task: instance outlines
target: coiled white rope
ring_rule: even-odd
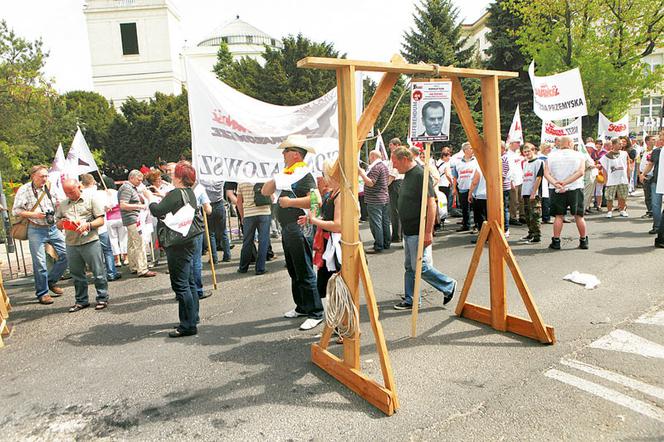
[[[359,313],[355,306],[349,289],[339,272],[331,276],[326,286],[327,296],[327,305],[325,311],[325,320],[327,325],[332,329],[336,329],[338,335],[344,337],[350,337],[355,336],[358,330]]]

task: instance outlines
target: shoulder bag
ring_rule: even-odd
[[[28,226],[29,222],[28,218],[19,217],[21,218],[12,224],[10,231],[10,234],[13,239],[20,240],[28,240]],[[45,195],[45,191],[42,192],[34,206],[31,208],[30,212],[33,212],[39,205]]]
[[[160,245],[165,248],[184,244],[189,242],[197,236],[203,233],[204,227],[201,212],[190,205],[189,196],[185,190],[180,189],[183,205],[176,213],[168,213],[164,218],[159,220],[157,228],[157,234]]]

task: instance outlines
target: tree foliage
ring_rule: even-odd
[[[421,0],[413,16],[416,27],[404,33],[404,41],[402,45],[402,54],[409,63],[417,63],[421,62],[437,64],[442,66],[471,67],[475,59],[473,46],[468,47],[467,37],[463,36],[458,10],[453,4],[451,0]],[[477,123],[481,122],[480,114],[481,108],[479,81],[472,79],[463,79],[462,83],[470,109]],[[445,143],[457,149],[467,139],[455,109],[451,114],[449,143]],[[439,149],[444,143],[434,143],[434,148]],[[405,125],[409,124],[406,118]]]
[[[528,63],[516,41],[518,31],[523,25],[521,18],[506,7],[508,0],[498,0],[488,6],[489,16],[487,20],[487,27],[491,30],[485,35],[491,46],[485,51],[487,56],[484,65],[487,69],[514,71],[519,72],[519,78],[504,80],[499,81],[501,121],[501,133],[506,139],[517,105],[520,105],[520,113],[524,134],[524,139],[532,141],[539,140],[541,125],[541,121],[533,111],[533,100],[532,89],[527,70]]]
[[[184,90],[180,95],[169,95],[158,93],[147,102],[139,101],[134,98],[129,98],[121,107],[122,114],[115,114],[110,124],[108,135],[108,144],[105,151],[105,158],[110,169],[119,164],[130,169],[139,167],[143,164],[148,165],[154,165],[158,160],[177,161],[181,158],[189,159],[191,155],[191,134],[190,130],[187,98],[187,94]]]
[[[262,101],[279,105],[297,105],[306,103],[322,96],[336,86],[336,79],[334,71],[310,69],[301,69],[297,67],[297,61],[305,57],[310,56],[341,58],[346,57],[335,50],[333,44],[325,42],[320,43],[312,41],[298,33],[298,36],[289,36],[283,39],[284,49],[273,49],[267,46],[263,57],[265,61],[264,65],[259,64],[256,60],[246,57],[236,61],[231,61],[232,57],[225,42],[221,44],[217,55],[218,60],[213,69],[219,79],[240,92]]]
[[[579,66],[585,91],[591,121],[596,120],[597,112],[601,111],[613,120],[623,116],[633,102],[658,85],[662,79],[662,67],[650,71],[640,60],[664,44],[664,1],[657,0],[508,0],[507,6],[522,19],[523,25],[517,30],[518,42],[526,56],[535,60],[538,75],[551,74]]]

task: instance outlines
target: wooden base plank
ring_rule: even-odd
[[[521,317],[507,314],[506,331],[511,333],[537,340],[546,344],[555,344],[555,335],[553,327],[545,325],[548,335],[546,339],[540,339],[537,335],[534,325],[530,320]],[[466,303],[464,306],[460,316],[472,320],[491,326],[492,325],[491,310],[487,308],[470,303]]]
[[[312,361],[323,370],[343,384],[384,413],[389,416],[393,415],[395,411],[395,394],[376,382],[368,377],[358,370],[349,367],[341,360],[334,355],[321,348],[316,344],[313,344],[311,348],[312,356]]]

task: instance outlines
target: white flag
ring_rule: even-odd
[[[534,111],[536,115],[545,121],[559,120],[584,116],[587,115],[587,109],[584,91],[579,69],[577,68],[564,72],[548,76],[539,77],[534,74],[534,60],[529,67],[529,74],[533,90],[533,99]]]
[[[582,127],[582,118],[578,118],[573,122],[565,127],[558,126],[552,122],[543,121],[541,135],[541,143],[555,144],[555,139],[565,136],[572,138],[573,146],[579,145],[583,146]]]
[[[378,134],[377,136],[375,148],[374,150],[379,151],[381,154],[381,158],[383,161],[388,159],[384,142],[383,138],[380,130],[378,130]]]
[[[48,180],[50,183],[50,192],[60,200],[64,200],[66,197],[63,190],[62,181],[67,175],[67,164],[61,143],[59,145],[57,151],[51,166],[48,172]]]
[[[517,105],[516,111],[511,125],[509,131],[506,144],[510,144],[512,142],[516,142],[517,140],[520,144],[524,144],[522,127],[520,118],[519,105]]]
[[[627,114],[622,118],[616,122],[612,122],[601,112],[599,112],[598,131],[598,138],[612,138],[622,136],[629,136],[629,115]]]
[[[80,128],[77,128],[77,131],[67,156],[67,166],[70,174],[77,177],[82,174],[93,172],[98,170],[95,160],[85,140]]]

